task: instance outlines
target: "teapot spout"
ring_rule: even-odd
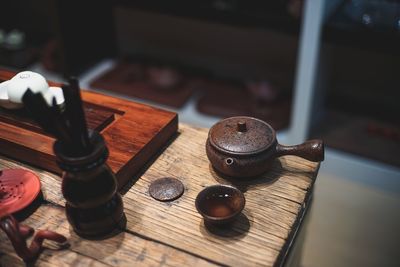
[[[228,167],[232,166],[235,162],[236,161],[232,158],[226,158],[224,161],[225,165]]]

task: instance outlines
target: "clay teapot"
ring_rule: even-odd
[[[214,125],[210,130],[206,144],[206,152],[209,159],[215,169],[225,175],[238,178],[243,177],[252,177],[262,174],[268,170],[272,164],[275,158],[286,155],[295,155],[314,162],[324,161],[324,145],[322,140],[310,140],[300,145],[288,146],[281,145],[277,142],[275,130],[267,123],[258,119],[250,117],[241,116],[239,117],[233,117],[222,120]]]

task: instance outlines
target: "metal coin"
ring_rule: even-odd
[[[149,192],[152,197],[157,200],[165,202],[166,201],[170,201],[174,200],[178,198],[183,194],[184,190],[184,186],[181,181],[175,178],[168,177],[164,177],[156,180],[152,182],[149,188]]]

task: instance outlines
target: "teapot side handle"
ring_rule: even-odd
[[[314,140],[310,140],[298,145],[288,146],[282,145],[278,143],[276,147],[276,153],[277,157],[283,156],[286,155],[292,155],[296,156],[315,162],[319,162],[324,160],[324,144],[322,140],[316,139]]]

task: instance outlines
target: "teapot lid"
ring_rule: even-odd
[[[209,132],[209,139],[210,143],[213,147],[226,153],[234,154],[247,155],[256,154],[264,151],[271,147],[271,145],[275,143],[276,137],[274,129],[270,125],[263,121],[255,118],[249,117],[242,116],[238,117],[233,117],[222,120],[213,126]]]

